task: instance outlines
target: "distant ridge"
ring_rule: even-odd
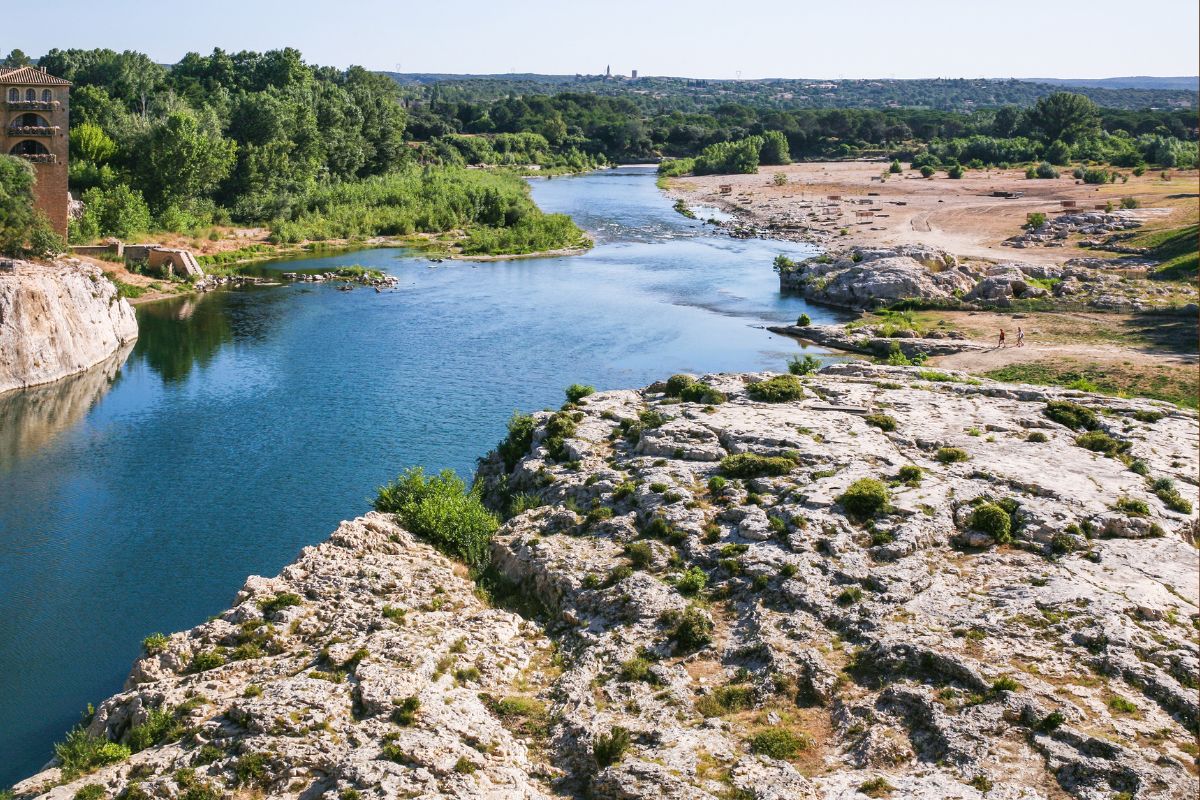
[[[1200,76],[1159,77],[1155,76],[1128,76],[1095,79],[1077,78],[1037,78],[1023,79],[1027,82],[1034,83],[1091,88],[1173,90],[1182,90],[1200,92]]]

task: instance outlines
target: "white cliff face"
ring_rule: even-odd
[[[86,369],[104,360],[138,336],[134,310],[98,268],[71,259],[51,266],[18,261],[13,272],[0,272],[0,392],[51,382]]]
[[[783,403],[754,399],[764,375],[713,375],[697,404],[664,396],[664,386],[596,394],[556,415],[538,414],[532,438],[482,462],[478,479],[490,504],[527,509],[505,522],[492,541],[491,596],[508,598],[501,609],[475,588],[467,572],[378,513],[345,524],[273,579],[250,578],[231,611],[190,631],[173,635],[136,663],[123,692],[100,705],[88,733],[127,749],[90,773],[64,775],[55,767],[16,786],[16,796],[69,800],[90,783],[107,797],[215,798],[246,793],[290,799],[579,797],[659,800],[916,798],[974,800],[1112,799],[1179,800],[1196,796],[1197,650],[1197,417],[1166,404],[999,383],[923,370],[844,364],[804,377]],[[846,490],[864,478],[885,494],[879,507],[855,506]]]

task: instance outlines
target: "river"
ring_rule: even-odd
[[[400,278],[396,290],[339,292],[333,286],[302,284],[214,292],[140,307],[137,347],[92,371],[48,386],[0,396],[0,788],[39,769],[86,706],[118,691],[145,635],[189,628],[227,607],[247,574],[273,575],[304,547],[324,539],[338,522],[367,510],[375,488],[411,464],[471,474],[475,459],[501,439],[511,412],[561,405],[563,387],[576,381],[602,388],[635,387],[681,372],[781,369],[799,345],[761,329],[808,312],[815,322],[834,321],[834,313],[779,294],[770,262],[777,253],[808,255],[806,245],[720,236],[675,212],[646,168],[626,168],[532,183],[535,200],[547,211],[568,213],[596,237],[596,248],[581,256],[486,263],[433,262],[402,249],[367,250],[280,264],[279,269],[325,269],[354,263],[379,268]]]

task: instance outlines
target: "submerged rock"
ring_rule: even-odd
[[[929,798],[1191,798],[1200,787],[1190,767],[1198,707],[1196,510],[1198,417],[1165,404],[990,382],[908,368],[842,363],[806,377],[801,399],[771,403],[752,400],[747,389],[766,375],[703,375],[725,403],[684,403],[656,391],[597,392],[570,409],[575,423],[565,441],[547,444],[548,413],[537,414],[530,447],[509,469],[496,453],[482,461],[477,481],[489,503],[503,509],[519,494],[524,509],[494,536],[488,585],[504,603],[489,607],[467,572],[377,513],[346,523],[275,578],[250,578],[231,610],[197,628],[151,643],[154,653],[138,661],[123,692],[100,705],[88,732],[141,750],[118,763],[66,780],[55,767],[16,786],[18,796],[72,797],[83,786],[172,798],[195,790],[345,800],[361,797],[842,798],[866,793]],[[1084,448],[1063,421],[1095,428],[1116,442],[1113,457]],[[1165,501],[1154,479],[1169,479],[1193,508]],[[163,716],[177,724],[158,739],[146,727]]]

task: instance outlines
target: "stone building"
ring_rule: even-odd
[[[34,193],[36,206],[45,213],[55,231],[66,238],[70,198],[68,188],[68,127],[70,82],[50,75],[42,69],[35,67],[21,67],[13,69],[0,69],[0,107],[4,111],[0,131],[0,152],[24,158],[32,163],[37,177]]]

